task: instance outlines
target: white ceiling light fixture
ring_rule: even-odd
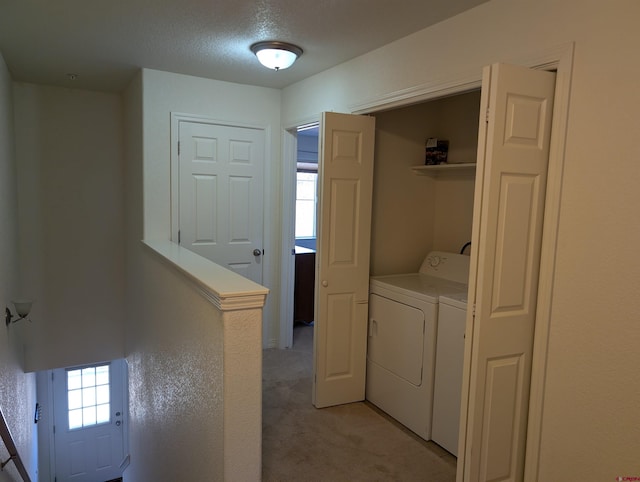
[[[295,45],[289,43],[278,41],[262,41],[251,45],[250,49],[257,57],[261,64],[270,69],[278,71],[290,67],[303,52],[301,48]]]

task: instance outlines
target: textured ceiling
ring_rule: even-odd
[[[14,80],[104,91],[120,91],[126,86],[135,71],[142,67],[240,83],[281,88],[469,9],[487,0],[144,0],[0,0],[0,49]],[[291,69],[274,73],[260,66],[248,46],[260,40],[280,40],[298,44],[305,52]],[[69,73],[77,74],[77,80],[68,80]]]

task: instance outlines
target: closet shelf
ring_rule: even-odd
[[[433,177],[446,176],[465,176],[474,174],[476,166],[476,163],[448,163],[450,164],[428,165],[420,165],[411,167],[414,173],[420,175],[424,175]]]

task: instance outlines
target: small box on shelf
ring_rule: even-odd
[[[435,165],[444,164],[447,162],[449,142],[448,140],[442,140],[435,138],[428,138],[425,143],[425,165]]]

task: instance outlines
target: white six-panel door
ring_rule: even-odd
[[[470,305],[475,304],[475,319],[469,313],[465,353],[467,369],[463,398],[458,480],[473,481],[521,481],[523,474],[530,379],[545,195],[555,80],[555,74],[502,64],[497,64],[484,69],[481,113],[487,117],[481,120],[479,142],[470,283]]]
[[[371,214],[373,178],[373,159],[375,119],[371,117],[331,113],[323,113],[320,131],[320,148],[318,218],[315,332],[314,337],[314,368],[313,403],[317,408],[363,400],[365,395]]]
[[[263,182],[265,133],[263,129],[202,122],[180,120],[178,124],[179,146],[178,154],[179,162],[179,240],[181,245],[258,283],[262,283],[263,225]]]

